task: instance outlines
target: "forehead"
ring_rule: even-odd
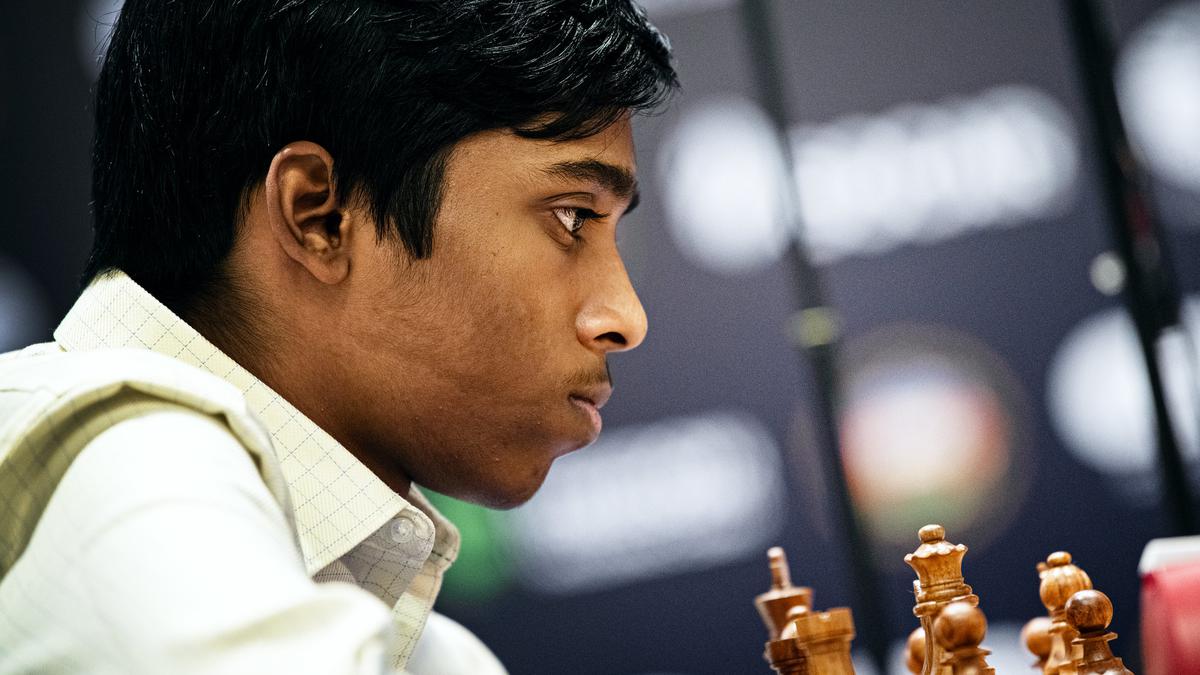
[[[560,141],[524,138],[508,130],[492,130],[478,133],[461,140],[450,157],[451,171],[466,172],[465,179],[472,174],[481,179],[485,173],[495,173],[525,180],[550,179],[556,175],[550,170],[555,166],[570,162],[596,161],[622,168],[631,174],[635,173],[636,167],[632,130],[628,117],[624,117],[598,133],[585,138]]]

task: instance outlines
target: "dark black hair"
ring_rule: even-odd
[[[290,142],[306,139],[323,145],[334,158],[334,179],[343,204],[354,193],[366,196],[383,237],[396,236],[415,258],[429,256],[445,163],[453,144],[470,134],[487,129],[511,129],[523,136],[558,140],[591,136],[628,112],[658,107],[676,86],[667,41],[629,0],[125,0],[96,86],[93,167],[94,246],[83,280],[119,267],[177,312],[220,276],[251,188],[263,180],[274,153]]]

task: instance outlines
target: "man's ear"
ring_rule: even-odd
[[[325,284],[337,284],[346,278],[350,268],[351,217],[338,201],[335,187],[332,182],[333,158],[325,149],[316,143],[301,141],[286,145],[274,156],[265,179],[264,192],[269,226],[276,242],[287,255],[302,266],[315,278]]]

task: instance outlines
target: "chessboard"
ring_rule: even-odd
[[[982,646],[987,631],[987,620],[971,587],[965,583],[961,567],[968,547],[947,541],[942,525],[926,525],[919,532],[920,545],[903,559],[915,571],[913,612],[919,623],[907,640],[907,666],[911,673],[925,675],[993,675],[996,671],[986,663],[990,652]],[[1108,644],[1117,636],[1108,630],[1114,611],[1108,596],[1094,588],[1088,574],[1074,563],[1070,554],[1059,550],[1037,565],[1040,581],[1039,594],[1048,614],[1030,620],[1021,632],[1024,645],[1037,659],[1036,667],[1045,675],[1132,675]],[[784,550],[776,546],[767,552],[773,586],[754,601],[769,632],[764,657],[779,675],[846,675],[854,673],[850,646],[855,633],[851,611],[847,608],[814,611],[811,588],[793,586]]]

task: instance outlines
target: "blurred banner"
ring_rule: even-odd
[[[1016,631],[1041,608],[1034,565],[1054,550],[1067,549],[1114,602],[1127,665],[1137,671],[1138,557],[1145,543],[1165,530],[1154,466],[1149,396],[1132,325],[1116,300],[1125,272],[1109,250],[1095,161],[1060,4],[1015,0],[964,3],[777,0],[774,5],[794,119],[789,129],[808,244],[821,267],[844,341],[844,461],[878,553],[887,596],[878,598],[897,647],[913,626],[910,569],[901,562],[923,523],[942,522],[952,540],[969,545],[964,570],[991,622],[987,642],[999,671],[1028,667]],[[777,219],[784,178],[767,119],[754,102],[746,45],[734,0],[643,0],[675,48],[684,90],[668,111],[637,123],[643,204],[621,227],[619,241],[650,318],[650,337],[638,351],[612,359],[617,395],[606,411],[606,433],[594,447],[561,460],[532,502],[511,512],[492,512],[444,498],[436,500],[464,532],[463,556],[449,574],[439,608],[477,632],[515,673],[720,675],[769,672],[761,656],[764,633],[751,599],[768,587],[765,549],[785,545],[798,583],[813,587],[819,608],[850,603],[849,577],[807,420],[812,396],[791,346],[792,280],[780,256],[792,234]],[[2,187],[9,220],[0,231],[0,348],[43,340],[72,301],[89,242],[89,94],[104,36],[121,3],[109,0],[6,5],[0,28]],[[1200,289],[1200,4],[1123,0],[1108,7],[1121,45],[1118,89],[1131,136],[1155,178],[1154,204],[1165,221],[1184,291]],[[1195,383],[1200,296],[1189,296],[1184,329],[1164,343],[1165,377],[1194,477],[1200,476]]]

